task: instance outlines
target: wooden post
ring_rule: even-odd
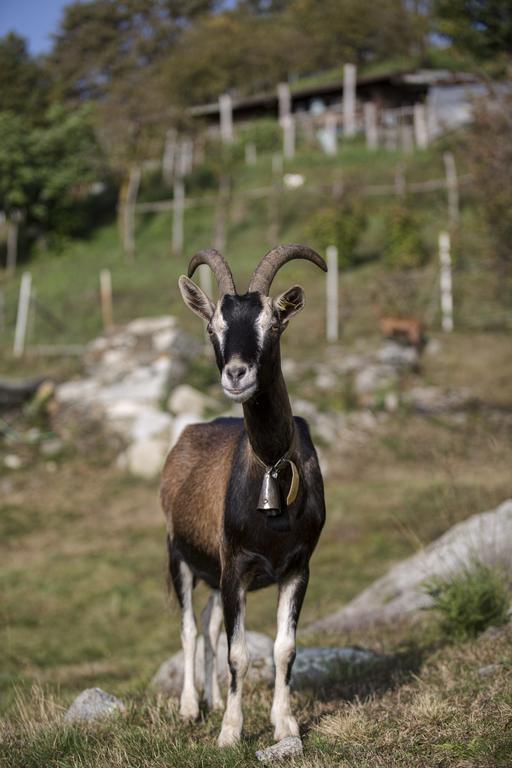
[[[224,143],[231,143],[234,137],[233,132],[232,103],[232,97],[228,94],[222,94],[219,98],[220,126],[220,130],[221,138]]]
[[[278,103],[278,113],[279,121],[281,122],[283,118],[287,118],[291,113],[291,94],[289,84],[286,82],[282,82],[277,85]]]
[[[326,276],[326,337],[328,342],[334,342],[338,340],[338,250],[336,246],[332,245],[326,249],[326,253],[328,270]]]
[[[338,151],[337,140],[337,117],[333,112],[328,112],[325,117],[325,130],[326,140],[324,144],[324,148],[327,154],[331,156],[336,156]]]
[[[133,166],[130,170],[126,198],[124,202],[123,221],[123,243],[124,249],[128,257],[133,260],[135,256],[135,229],[134,225],[135,215],[135,208],[141,177],[141,169],[137,166]]]
[[[344,64],[343,87],[343,118],[344,136],[349,138],[353,137],[356,133],[356,66],[352,64]]]
[[[440,280],[441,302],[442,324],[443,331],[448,332],[453,331],[453,303],[451,262],[450,247],[450,235],[446,232],[440,232],[439,237]]]
[[[16,271],[18,248],[18,239],[19,215],[14,211],[7,219],[7,252],[6,267],[8,275],[13,275]]]
[[[184,219],[185,197],[185,184],[182,177],[176,177],[173,186],[173,217],[172,240],[172,251],[173,255],[179,256],[183,253],[184,239]]]
[[[176,157],[176,129],[169,129],[166,133],[165,145],[162,160],[162,175],[165,182],[169,185],[171,184],[173,175]]]
[[[412,126],[402,121],[400,128],[400,135],[402,148],[405,154],[412,154],[414,147],[414,135]]]
[[[267,238],[271,246],[275,245],[279,237],[280,225],[280,200],[282,183],[283,159],[281,154],[275,153],[272,157],[272,183],[271,192],[268,198],[269,221]]]
[[[377,108],[374,102],[365,102],[363,107],[366,142],[367,149],[374,150],[378,148]]]
[[[112,328],[113,322],[112,288],[111,272],[107,269],[100,270],[100,292],[101,310],[104,330],[108,331]]]
[[[448,197],[448,211],[450,224],[451,228],[455,228],[458,224],[459,220],[459,200],[458,181],[454,156],[451,152],[446,152],[442,154],[445,168],[447,193]]]
[[[282,118],[281,123],[283,131],[283,156],[286,158],[293,158],[295,154],[295,123],[294,118],[290,115]]]
[[[0,288],[0,333],[2,336],[5,331],[6,327],[5,297],[4,292]]]
[[[212,274],[209,266],[205,264],[201,264],[198,269],[198,280],[200,288],[204,291],[209,298],[212,298],[213,294]]]
[[[32,281],[30,272],[25,272],[22,276],[20,287],[14,342],[13,349],[13,353],[15,357],[21,357],[24,351],[28,317],[30,304],[31,288]]]
[[[257,151],[255,143],[247,143],[245,146],[245,161],[246,165],[251,166],[256,165],[257,161]]]
[[[420,149],[426,149],[428,146],[428,136],[426,112],[425,106],[420,103],[415,103],[413,110],[414,132],[416,146]]]
[[[406,189],[405,172],[405,168],[403,163],[398,163],[395,168],[395,191],[396,195],[402,198],[405,196]]]

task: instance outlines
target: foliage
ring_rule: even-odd
[[[258,120],[247,126],[242,127],[238,132],[240,141],[244,144],[254,144],[258,152],[265,152],[276,151],[281,148],[281,131],[278,124],[275,120]]]
[[[476,102],[473,123],[469,133],[467,151],[475,181],[474,188],[478,202],[486,221],[491,241],[494,247],[494,256],[498,265],[501,277],[512,276],[512,175],[510,171],[512,164],[512,94],[500,91],[489,94],[490,100]]]
[[[420,225],[418,218],[409,208],[402,204],[398,204],[386,215],[384,231],[383,255],[385,263],[392,268],[405,269],[418,267],[425,263],[427,255],[421,236]]]
[[[11,33],[0,39],[0,92],[1,96],[0,109],[5,112],[9,111],[23,116],[25,120],[31,123],[38,120],[44,113],[48,102],[48,79],[40,63],[30,57],[25,40],[14,33]]]
[[[31,150],[30,136],[25,129],[25,122],[23,117],[12,112],[0,112],[0,209],[9,214],[16,209],[23,209],[30,201],[35,180],[35,172],[32,162],[33,158]]]
[[[510,56],[512,49],[512,5],[509,0],[448,0],[437,0],[434,4],[434,12],[438,22],[439,31],[450,39],[459,50],[468,52],[480,59],[487,59],[494,58],[501,53]]]
[[[426,583],[425,590],[433,599],[433,607],[440,615],[440,627],[447,637],[455,640],[475,637],[489,626],[506,624],[510,598],[506,582],[502,573],[476,560],[472,564],[450,578],[444,579],[433,579]]]
[[[335,245],[338,250],[338,262],[341,268],[345,269],[357,265],[360,261],[356,248],[359,238],[364,228],[366,219],[361,201],[352,196],[344,196],[340,205],[336,207],[325,207],[313,215],[308,228],[310,238],[320,249],[324,250],[330,245]]]

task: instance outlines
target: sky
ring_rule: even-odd
[[[0,0],[0,38],[10,31],[14,31],[28,40],[29,50],[34,55],[47,52],[51,46],[51,39],[50,35],[56,31],[58,27],[63,7],[68,4],[71,0]]]

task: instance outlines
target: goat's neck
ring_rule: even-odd
[[[251,446],[258,458],[268,465],[272,465],[290,449],[294,433],[294,423],[291,407],[285,382],[279,365],[272,382],[250,400],[243,405],[245,424]]]

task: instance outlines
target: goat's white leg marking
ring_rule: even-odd
[[[246,641],[245,630],[245,590],[239,583],[235,586],[229,585],[222,593],[227,636],[228,636],[229,652],[230,682],[228,693],[226,708],[218,741],[219,746],[224,747],[234,745],[240,738],[243,724],[242,701],[242,694],[243,684],[249,665],[249,658]]]
[[[195,660],[197,629],[193,609],[192,595],[193,587],[193,575],[191,570],[185,562],[181,560],[180,567],[182,612],[181,633],[181,639],[184,656],[184,680],[180,703],[180,715],[184,720],[195,720],[199,713],[198,695],[196,690],[194,677],[195,669]]]
[[[295,655],[295,646],[296,626],[307,584],[307,574],[302,574],[294,577],[280,586],[277,616],[277,632],[274,646],[275,678],[275,685],[271,716],[271,721],[275,727],[275,740],[278,741],[286,737],[299,735],[299,730],[297,722],[291,711],[289,679]]]
[[[218,709],[223,709],[223,703],[218,681],[217,652],[218,641],[223,618],[220,591],[214,590],[201,616],[202,620],[204,641],[204,678],[205,682],[204,691],[206,701],[209,708]]]

